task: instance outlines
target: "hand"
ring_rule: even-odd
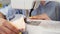
[[[0,11],[0,18],[2,18],[6,19],[5,15],[3,15]]]
[[[7,21],[2,18],[0,18],[0,34],[18,34],[19,32],[19,30],[12,25]]]
[[[38,15],[30,17],[30,19],[34,19],[33,20],[35,19],[42,20],[52,20],[46,15],[48,14],[40,14],[42,15]]]

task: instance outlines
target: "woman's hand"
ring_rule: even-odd
[[[46,15],[48,14],[40,14],[42,15],[38,15],[30,17],[29,18],[33,20],[35,19],[38,20],[52,20]]]
[[[0,18],[2,18],[6,19],[5,15],[3,15],[0,11]]]
[[[0,34],[18,34],[19,32],[19,30],[9,23],[9,22],[2,18],[0,18]]]

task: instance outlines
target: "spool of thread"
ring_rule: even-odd
[[[1,2],[0,4],[0,8],[4,7],[3,6]]]

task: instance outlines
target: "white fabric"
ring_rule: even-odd
[[[10,5],[8,6],[7,6],[3,8],[0,9],[0,12],[4,14],[5,15],[9,14],[8,13],[8,10],[13,8],[11,8],[11,5]]]
[[[50,21],[49,20],[47,21],[47,20],[33,20],[33,21],[37,21],[36,23],[40,21],[40,24],[36,26],[36,25],[26,24],[27,25],[27,31],[28,31],[28,34],[37,34],[38,32],[39,34],[60,34],[60,21]],[[32,20],[31,20],[32,21]]]
[[[13,25],[18,29],[22,29],[23,27],[23,31],[25,31],[25,27],[24,16],[20,14],[16,14],[14,19],[13,19],[10,21],[12,25]]]

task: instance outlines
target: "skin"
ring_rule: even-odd
[[[5,16],[0,12],[0,18],[4,18],[5,20]]]
[[[40,4],[44,6],[45,5],[45,1],[40,1]]]
[[[52,20],[46,15],[48,14],[40,14],[42,15],[38,15],[30,17],[29,18],[33,20]]]
[[[38,20],[36,19],[41,20],[51,20],[47,14],[43,13],[44,14],[33,16],[31,16],[30,19],[34,20],[34,19]],[[45,4],[45,0],[41,0],[40,3],[40,4],[44,6]]]
[[[19,34],[19,30],[15,27],[9,23],[8,22],[8,21],[3,18],[5,18],[3,14],[1,12],[0,15],[0,23],[2,23],[0,26],[0,34]],[[46,20],[50,20],[50,18],[46,15],[48,14],[40,14],[42,15],[38,15],[30,17],[30,19],[35,19]],[[42,5],[44,5],[44,2],[41,2]]]
[[[0,34],[19,34],[19,30],[15,27],[12,25],[11,26],[11,22],[10,24],[6,19],[3,18],[5,18],[3,14],[1,12],[0,14]]]

